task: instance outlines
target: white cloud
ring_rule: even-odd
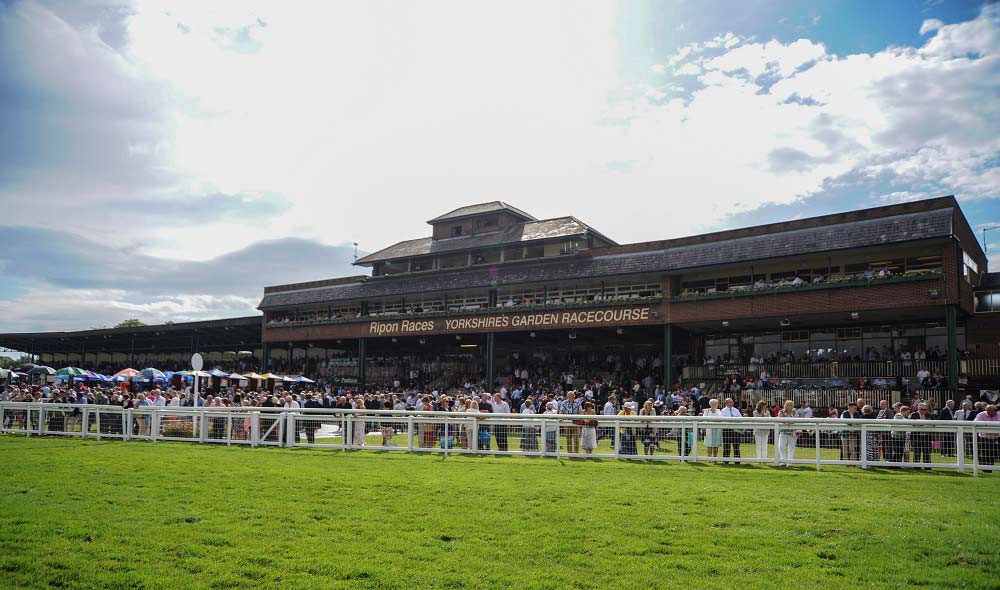
[[[927,19],[923,21],[918,34],[923,35],[929,33],[939,29],[945,25],[940,19]]]
[[[943,26],[920,48],[891,48],[871,54],[835,56],[814,39],[756,41],[728,32],[684,47],[643,73],[649,80],[623,80],[616,5],[522,2],[495,6],[455,1],[429,4],[325,3],[309,7],[270,2],[187,2],[171,3],[168,15],[157,3],[139,2],[128,14],[121,46],[109,47],[90,30],[53,17],[53,11],[25,2],[50,22],[20,56],[58,96],[82,95],[97,113],[119,112],[96,127],[116,130],[112,152],[123,156],[100,170],[144,171],[132,183],[110,174],[107,184],[74,175],[76,189],[60,202],[71,217],[80,219],[101,192],[121,197],[153,195],[173,202],[176,194],[282,195],[288,207],[250,220],[235,214],[204,225],[163,223],[167,216],[143,217],[94,236],[186,258],[207,259],[263,237],[301,236],[336,243],[358,241],[369,250],[429,232],[421,220],[469,202],[503,198],[541,216],[575,214],[624,242],[700,231],[721,221],[726,213],[797,201],[850,173],[914,183],[918,186],[893,186],[892,192],[948,192],[981,197],[997,194],[996,166],[998,26],[993,8],[974,21]],[[37,190],[18,197],[24,208],[7,214],[19,222],[36,223]],[[125,110],[135,103],[154,115],[150,121]],[[616,208],[651,215],[607,214]],[[41,51],[47,33],[59,42]],[[627,172],[608,166],[616,162],[630,162]],[[77,153],[78,168],[86,171],[88,159]]]
[[[825,46],[806,39],[799,39],[789,44],[784,44],[776,40],[760,43],[745,44],[718,57],[706,61],[705,65],[706,69],[717,69],[727,73],[744,69],[754,76],[758,76],[772,70],[782,77],[788,77],[799,67],[826,56]]]

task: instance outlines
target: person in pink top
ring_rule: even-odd
[[[994,431],[980,431],[978,434],[980,446],[979,452],[980,464],[993,466],[999,457],[1000,459],[1000,432]],[[1000,422],[1000,415],[995,404],[986,405],[985,411],[981,412],[975,417],[974,422]]]

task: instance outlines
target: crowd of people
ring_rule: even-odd
[[[709,354],[704,357],[703,364],[707,366],[738,365],[748,365],[752,366],[790,364],[806,364],[840,362],[934,361],[947,360],[947,353],[938,345],[926,349],[920,348],[912,350],[907,349],[893,350],[888,346],[876,347],[869,346],[860,354],[844,352],[817,350],[807,350],[797,355],[792,349],[768,354],[752,354],[745,356],[726,353],[714,356]],[[957,349],[958,358],[963,359],[973,358],[975,353],[962,349]]]
[[[457,392],[401,387],[355,388],[301,385],[288,391],[242,388],[238,386],[208,387],[196,397],[191,387],[154,387],[141,391],[129,384],[107,386],[5,385],[0,393],[0,401],[98,405],[130,409],[203,406],[226,408],[252,408],[386,410],[480,414],[557,414],[577,416],[695,416],[735,419],[745,417],[873,419],[878,420],[928,420],[997,421],[997,397],[975,400],[971,394],[957,404],[951,399],[939,409],[918,396],[903,402],[852,400],[843,411],[835,407],[814,410],[808,401],[775,403],[743,397],[729,397],[725,389],[704,391],[695,386],[668,391],[657,385],[649,396],[637,382],[634,387],[610,387],[598,381],[578,387],[567,373],[561,382],[541,385],[527,380],[490,391],[470,383]],[[774,443],[779,465],[791,465],[800,439],[809,447],[814,439],[793,422],[779,427],[775,438],[772,428],[757,425],[747,428],[724,426],[695,429],[664,428],[653,422],[623,423],[617,439],[622,455],[652,454],[673,440],[680,456],[689,456],[698,440],[710,458],[740,460],[742,442],[754,442],[756,459],[767,459],[769,441]],[[421,426],[421,444],[485,448],[495,443],[497,450],[507,451],[511,436],[519,438],[522,450],[538,449],[540,436],[547,449],[555,450],[556,437],[564,436],[566,453],[593,453],[601,439],[615,439],[613,429],[602,425],[595,419],[575,418],[553,431],[483,424],[476,433],[458,431],[448,441],[435,425]],[[870,430],[863,446],[859,429],[823,429],[823,445],[839,447],[842,461],[860,461],[863,448],[869,461],[929,463],[932,447],[945,456],[956,454],[954,434],[939,436],[917,430]],[[992,465],[998,458],[997,434],[980,431],[979,457],[983,464]],[[60,431],[74,414],[51,413],[49,430]],[[379,427],[387,446],[395,433],[390,421]],[[140,433],[151,427],[139,412],[135,426]],[[313,443],[315,430],[306,423],[306,437]],[[362,428],[357,445],[364,445],[366,431]],[[971,436],[963,450],[971,458]],[[4,420],[17,420],[17,413],[7,413]]]
[[[683,288],[680,297],[688,297],[728,293],[749,293],[803,287],[812,285],[835,284],[856,281],[880,281],[892,278],[896,276],[917,277],[940,272],[939,270],[929,269],[913,270],[904,272],[900,274],[894,273],[890,268],[885,267],[876,269],[870,269],[859,272],[843,274],[807,273],[774,273],[769,277],[757,277],[752,283],[738,284],[727,283],[725,287],[702,286],[693,288]]]

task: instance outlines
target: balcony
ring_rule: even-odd
[[[771,375],[771,380],[790,379],[893,379],[897,377],[912,378],[922,369],[926,369],[931,375],[938,373],[947,377],[948,369],[948,360],[892,360],[888,361],[809,362],[771,363],[750,364],[746,363],[729,363],[684,367],[683,376],[685,380],[712,379],[722,379],[733,374],[748,375],[757,375],[764,371]],[[992,368],[1000,375],[1000,360],[993,360]],[[978,361],[986,359],[971,359]]]
[[[754,296],[780,294],[848,287],[868,287],[899,283],[930,280],[943,278],[943,272],[930,270],[928,271],[910,271],[902,275],[883,277],[872,276],[866,277],[838,277],[822,282],[804,282],[800,285],[786,284],[768,285],[762,288],[751,285],[735,286],[724,292],[698,292],[682,291],[680,295],[669,300],[673,303]]]
[[[462,316],[489,315],[500,313],[521,313],[544,312],[572,309],[600,307],[610,307],[660,304],[663,300],[663,296],[643,297],[634,296],[623,298],[588,300],[529,305],[518,304],[512,305],[499,304],[495,306],[483,305],[465,306],[447,311],[438,309],[425,311],[392,312],[366,315],[354,315],[343,317],[318,317],[296,320],[291,319],[269,320],[264,326],[269,329],[304,326],[331,325],[357,322],[415,318],[420,319]]]

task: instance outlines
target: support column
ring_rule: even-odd
[[[359,338],[358,343],[358,384],[361,392],[364,392],[366,385],[366,365],[367,361],[366,356],[367,342],[365,338]]]
[[[262,358],[261,373],[267,373],[269,369],[269,358],[270,348],[269,344],[265,342],[266,343],[262,343]]]
[[[948,382],[951,390],[957,391],[959,384],[959,368],[957,352],[956,321],[956,306],[953,304],[946,305],[947,338]]]
[[[673,355],[673,330],[671,324],[664,324],[664,330],[663,353],[663,384],[666,391],[672,391],[676,379],[672,357]]]
[[[492,394],[493,392],[495,380],[495,333],[491,332],[486,334],[486,360],[487,364],[486,369],[486,390]]]

